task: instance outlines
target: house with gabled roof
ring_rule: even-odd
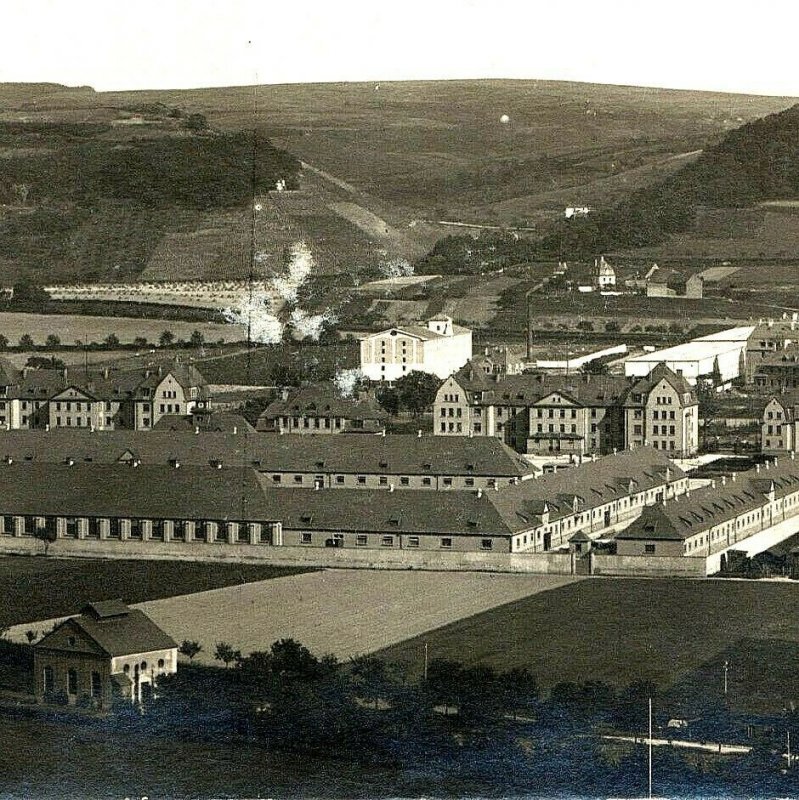
[[[88,706],[107,711],[117,698],[136,704],[146,704],[159,677],[177,672],[177,643],[141,611],[130,608],[118,599],[87,604],[78,616],[68,618],[33,645],[35,685],[35,694],[38,702]]]
[[[364,375],[372,381],[394,381],[413,371],[427,372],[444,379],[464,365],[472,356],[472,331],[455,324],[450,316],[443,316],[429,319],[426,324],[402,324],[360,338],[360,368]]]
[[[766,454],[778,455],[784,453],[796,452],[799,448],[797,436],[799,432],[799,391],[794,391],[783,394],[777,394],[770,397],[763,410],[761,425],[761,451]]]

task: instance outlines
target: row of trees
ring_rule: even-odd
[[[123,345],[117,334],[109,333],[101,343],[93,342],[86,343],[81,340],[76,340],[73,346],[78,348],[99,349],[115,349],[125,346],[131,346],[138,349],[152,346],[147,337],[139,336],[135,337],[130,345]],[[178,339],[172,331],[166,330],[159,335],[157,343],[159,347],[166,348],[174,346],[200,348],[206,344],[206,339],[203,333],[198,330],[193,331],[188,341],[182,339]],[[48,334],[42,347],[46,350],[63,349],[61,338],[55,334]],[[18,348],[24,350],[38,349],[31,334],[23,334],[18,341]],[[11,342],[7,336],[0,334],[0,350],[9,350],[12,346]]]

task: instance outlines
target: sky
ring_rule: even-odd
[[[0,0],[0,82],[41,81],[93,86],[97,90],[173,88],[304,82],[474,78],[550,79],[780,95],[799,96],[799,69],[795,43],[799,11],[798,0],[658,0],[326,0],[134,0]]]

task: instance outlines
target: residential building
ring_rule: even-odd
[[[119,428],[150,430],[164,415],[183,415],[210,408],[210,399],[205,381],[197,369],[177,362],[167,368],[160,366],[141,370],[119,371],[104,370],[98,373],[73,372],[67,369],[24,369],[19,371],[5,361],[0,368],[0,431],[27,428],[76,428],[90,430],[113,430]]]
[[[517,376],[489,375],[474,361],[442,383],[434,404],[434,433],[438,436],[498,437],[518,451],[533,454],[603,454],[648,443],[651,437],[645,434],[645,421],[653,421],[657,409],[659,449],[663,445],[677,457],[696,452],[698,444],[698,403],[695,392],[666,367],[659,367],[650,378],[635,382],[616,376],[583,374],[573,375],[526,374]],[[659,399],[670,398],[670,406],[661,409]],[[661,424],[667,428],[661,439]]]
[[[755,386],[774,392],[783,392],[799,388],[799,349],[783,350],[783,352],[765,356],[757,364],[754,379]]]
[[[470,330],[454,324],[450,317],[443,316],[428,320],[426,325],[417,324],[392,327],[377,333],[366,335],[360,339],[360,367],[365,376],[372,381],[394,381],[415,370],[434,374],[443,380],[464,365],[472,356],[472,334]]]
[[[107,711],[118,698],[136,704],[146,704],[159,677],[177,672],[177,644],[140,610],[130,609],[118,599],[88,604],[78,616],[67,619],[33,645],[34,660],[35,694],[38,702],[88,706]]]
[[[373,394],[366,392],[357,392],[351,396],[345,396],[332,384],[306,386],[293,391],[288,391],[281,397],[270,404],[259,417],[256,426],[257,430],[264,432],[310,434],[365,433],[379,434],[385,430],[389,415],[379,404]]]
[[[768,401],[763,411],[761,426],[761,449],[764,454],[778,455],[782,453],[795,453],[799,448],[797,434],[799,434],[799,392],[795,391],[789,393],[772,396]]]
[[[616,289],[616,274],[614,269],[605,259],[603,255],[597,260],[595,258],[592,274],[592,282],[595,288],[599,291]]]
[[[238,433],[171,431],[126,431],[96,432],[90,436],[76,430],[61,429],[48,431],[8,431],[0,441],[0,459],[7,464],[108,465],[138,464],[142,466],[181,467],[244,467],[256,470],[269,485],[293,488],[355,488],[439,490],[490,488],[533,478],[535,471],[533,467],[507,446],[495,438],[442,440],[431,436],[396,435],[376,436],[269,436],[240,429]],[[183,474],[166,470],[163,478],[172,483]]]
[[[647,377],[634,383],[627,394],[624,403],[625,424],[625,447],[633,447],[650,445],[656,449],[667,451],[671,457],[684,458],[695,455],[698,450],[698,399],[695,391],[683,376],[676,374],[664,364],[657,364]]]
[[[748,338],[746,350],[746,383],[754,383],[764,359],[768,359],[770,363],[778,362],[781,355],[787,350],[793,348],[799,340],[799,329],[797,321],[797,314],[793,313],[791,319],[775,320],[771,319],[759,321]]]
[[[678,271],[670,269],[660,269],[650,274],[646,281],[646,291],[647,297],[665,297],[691,299],[703,299],[703,278],[698,274],[694,274],[687,277]]]

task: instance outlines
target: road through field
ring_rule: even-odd
[[[211,663],[215,644],[223,640],[244,653],[267,649],[276,640],[292,636],[318,655],[332,653],[341,659],[378,650],[474,614],[573,582],[579,579],[568,576],[352,570],[332,569],[141,603],[137,605],[178,642],[186,639],[198,641],[204,647],[197,660]],[[22,635],[28,629],[46,630],[47,623],[29,623],[10,631]]]

